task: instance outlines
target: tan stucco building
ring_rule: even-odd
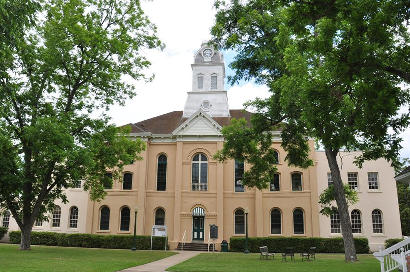
[[[175,248],[181,242],[209,242],[209,225],[214,224],[219,228],[217,243],[235,236],[245,236],[245,213],[248,214],[249,236],[271,236],[332,237],[341,234],[331,232],[330,219],[319,214],[318,197],[328,183],[328,167],[324,154],[315,150],[313,141],[310,141],[310,156],[316,165],[306,169],[291,167],[284,161],[286,154],[281,145],[280,131],[274,132],[273,146],[277,151],[277,162],[278,174],[274,176],[268,189],[262,190],[244,188],[241,183],[241,176],[248,165],[232,160],[221,163],[213,159],[215,152],[223,147],[222,127],[229,124],[232,118],[250,119],[251,114],[245,111],[229,109],[227,95],[224,89],[224,63],[222,54],[204,44],[196,54],[192,65],[192,91],[188,93],[184,110],[171,112],[130,125],[132,130],[129,137],[139,137],[146,142],[147,148],[141,155],[143,159],[125,167],[123,182],[113,182],[112,188],[107,188],[107,196],[100,202],[90,201],[86,192],[71,188],[68,197],[70,204],[61,204],[59,227],[55,227],[58,213],[51,215],[50,223],[38,226],[33,230],[44,230],[109,234],[129,234],[133,233],[134,211],[137,210],[137,234],[150,235],[153,225],[166,225],[171,248]],[[342,173],[353,172],[358,175],[360,201],[352,210],[359,210],[361,214],[361,231],[354,235],[369,237],[372,249],[376,249],[386,238],[401,237],[396,188],[392,169],[386,161],[367,162],[362,170],[352,164],[353,153],[348,153],[348,159],[344,160]],[[379,210],[382,227],[376,222],[376,230],[372,227],[379,217],[371,215],[374,209]],[[73,224],[72,206],[77,207],[77,226]],[[374,178],[380,186],[376,189],[367,190],[369,179],[374,188]],[[333,218],[333,230],[337,229],[337,218]],[[353,216],[357,224],[357,213]],[[11,219],[10,228],[14,225]]]

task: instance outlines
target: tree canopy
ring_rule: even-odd
[[[225,49],[232,49],[238,53],[231,65],[236,74],[230,78],[230,83],[253,79],[269,87],[271,94],[268,99],[257,99],[247,104],[256,112],[251,122],[253,127],[246,129],[244,124],[238,125],[239,121],[222,131],[228,142],[216,156],[222,160],[231,157],[243,158],[253,165],[248,173],[254,172],[258,175],[245,175],[244,184],[263,188],[274,168],[271,159],[270,132],[280,126],[283,147],[287,152],[288,164],[304,167],[310,165],[308,138],[317,139],[325,149],[334,184],[334,193],[341,219],[346,252],[346,260],[356,259],[347,204],[336,156],[339,150],[361,150],[362,154],[355,159],[360,167],[364,161],[384,157],[394,165],[398,165],[398,152],[401,147],[399,133],[408,127],[410,96],[408,86],[410,80],[409,47],[409,5],[406,1],[340,0],[312,1],[286,0],[215,1],[217,11],[216,22],[212,30],[215,43]],[[404,113],[398,113],[402,107],[408,107]],[[252,160],[255,154],[261,159]]]
[[[65,200],[64,189],[83,181],[85,190],[89,190],[91,199],[98,200],[104,196],[103,184],[110,181],[105,174],[108,168],[113,169],[114,177],[119,175],[124,164],[131,163],[146,146],[141,140],[126,137],[128,129],[115,127],[104,112],[114,104],[122,104],[135,95],[135,89],[130,80],[142,80],[149,81],[153,78],[144,71],[151,64],[143,54],[143,50],[163,47],[156,35],[156,28],[145,15],[138,0],[75,0],[9,1],[0,1],[0,205],[10,210],[22,232],[21,249],[30,248],[30,233],[35,220],[53,207],[54,200],[58,198]]]

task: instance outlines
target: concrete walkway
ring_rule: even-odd
[[[193,257],[197,255],[202,252],[190,251],[174,251],[179,253],[178,254],[156,261],[142,265],[125,269],[126,270],[121,270],[121,272],[163,272],[168,268],[184,261]]]

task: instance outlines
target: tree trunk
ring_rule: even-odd
[[[23,228],[21,228],[21,237],[20,250],[30,250],[31,248],[31,239],[32,227],[29,225],[31,224],[25,224]]]
[[[325,147],[325,151],[328,162],[329,167],[331,171],[331,175],[333,183],[335,195],[335,198],[338,209],[341,225],[342,234],[344,243],[345,255],[345,261],[352,261],[352,262],[357,260],[356,251],[353,238],[352,229],[348,207],[344,192],[343,183],[341,177],[339,167],[336,158],[338,151],[331,150]]]

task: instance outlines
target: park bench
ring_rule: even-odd
[[[286,248],[284,253],[282,253],[282,261],[287,261],[287,256],[291,256],[290,257],[293,262],[294,258],[294,251],[293,247],[288,247]]]
[[[271,256],[273,260],[274,258],[274,253],[270,253],[268,252],[268,248],[267,246],[258,247],[260,248],[260,259],[264,259],[262,258],[269,259]]]
[[[305,260],[310,261],[308,260],[314,259],[315,261],[315,255],[316,247],[310,247],[308,251],[306,252],[301,253],[302,263]]]

